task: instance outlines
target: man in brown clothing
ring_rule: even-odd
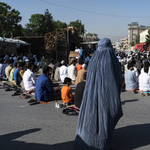
[[[56,69],[55,65],[53,64],[55,64],[55,60],[52,58],[50,60],[50,64],[48,66],[52,68],[51,78],[50,76],[51,80],[54,80],[55,69]]]
[[[141,72],[141,68],[142,70],[143,65],[141,61],[141,59],[139,59],[136,65],[137,67],[137,68],[139,75]]]
[[[75,83],[76,84],[77,84],[82,81],[84,81],[84,73],[87,72],[87,66],[88,65],[84,64],[82,65],[82,69],[78,71],[77,77]]]
[[[8,65],[5,69],[6,78],[9,80],[10,74],[10,72],[12,68],[13,64],[13,60],[12,59],[8,61]]]

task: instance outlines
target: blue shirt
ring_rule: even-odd
[[[130,70],[127,70],[125,73],[125,78],[126,90],[131,90],[135,88],[138,88],[138,79],[135,74],[135,73]]]
[[[80,49],[80,54],[78,55],[83,56],[83,49]]]
[[[17,81],[17,74],[18,68],[17,68],[14,73],[14,80]]]
[[[4,64],[2,68],[1,75],[2,77],[6,77],[5,73],[5,69],[8,65],[8,63]]]
[[[35,98],[36,99],[40,101],[46,101],[44,102],[48,101],[52,101],[53,100],[52,95],[54,92],[54,91],[51,81],[47,75],[45,74],[43,74],[39,76],[36,82]]]
[[[85,63],[86,63],[90,60],[88,55],[85,59]]]

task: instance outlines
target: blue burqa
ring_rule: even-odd
[[[94,53],[89,63],[87,73],[87,78],[84,92],[81,106],[76,134],[74,149],[77,150],[109,150],[114,129],[116,124],[123,114],[121,105],[120,94],[122,83],[122,77],[121,68],[112,46],[111,42],[108,38],[104,38],[99,41],[97,50]]]

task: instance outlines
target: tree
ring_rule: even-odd
[[[49,12],[47,8],[44,15],[42,14],[35,14],[31,15],[30,19],[29,20],[30,23],[26,24],[26,28],[32,30],[33,33],[35,33],[35,35],[43,35],[47,33],[48,32],[54,31],[53,30],[53,18]]]
[[[22,29],[22,32],[23,36],[28,37],[28,36],[32,36],[32,32],[29,28],[25,27]]]
[[[53,31],[54,30],[53,19],[53,15],[52,17],[51,12],[50,14],[48,9],[46,9],[45,14],[45,23],[46,33],[49,32]]]
[[[135,41],[135,45],[136,44],[140,43],[140,35],[138,35],[140,34],[136,35]]]
[[[57,21],[53,21],[54,29],[54,30],[64,28],[68,27],[66,26],[68,25],[64,22],[62,22],[58,20]]]
[[[14,32],[22,25],[18,25],[19,21],[20,22],[22,18],[20,15],[20,12],[18,10],[12,9],[10,8],[12,7],[3,2],[0,2],[0,36],[9,35],[9,36],[13,36],[13,32]]]
[[[148,35],[146,35],[146,41],[145,41],[148,45],[150,42],[150,28],[148,31]]]
[[[33,32],[37,35],[44,35],[46,31],[45,30],[45,26],[44,25],[45,19],[43,14],[35,14],[31,15],[31,16],[29,20],[30,23],[28,24],[26,24],[26,28],[33,30],[31,31]]]
[[[70,22],[69,25],[70,26],[76,27],[78,30],[79,35],[80,34],[84,33],[85,29],[84,31],[84,24],[82,24],[81,20],[78,19],[78,20]]]
[[[133,42],[130,43],[131,46],[134,46],[135,44],[134,40]]]

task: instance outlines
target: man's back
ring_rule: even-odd
[[[125,78],[126,90],[131,90],[138,87],[138,79],[135,74],[135,73],[130,70],[127,70],[125,73]]]
[[[23,77],[24,86],[27,91],[32,90],[30,89],[35,89],[35,83],[36,85],[35,80],[35,76],[33,72],[29,69],[27,69],[24,74]]]
[[[74,99],[75,105],[77,108],[80,108],[82,100],[83,95],[86,82],[83,81],[79,83],[78,84],[76,88],[75,95]]]
[[[88,71],[87,70],[83,68],[80,70],[79,69],[77,76],[75,84],[79,84],[78,83],[84,80],[84,73]]]
[[[150,76],[146,73],[145,72],[143,73],[139,76],[139,89],[143,91],[149,91],[150,89]]]
[[[62,82],[64,82],[65,77],[68,77],[68,74],[67,67],[64,65],[60,67],[60,77]]]
[[[68,77],[72,79],[74,82],[76,80],[75,69],[76,67],[74,65],[70,65],[68,68]]]
[[[6,77],[5,72],[5,70],[8,65],[8,63],[4,64],[2,68],[1,75],[2,77]]]
[[[54,93],[54,89],[53,88],[50,80],[48,76],[45,75],[47,74],[41,74],[43,75],[39,76],[36,82],[36,83],[35,98],[40,101],[52,101],[52,94]]]

